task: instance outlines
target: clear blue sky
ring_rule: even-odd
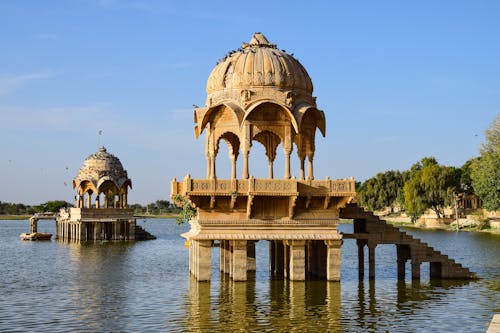
[[[120,158],[134,184],[129,201],[143,203],[169,198],[169,181],[174,177],[181,178],[189,172],[193,177],[205,177],[204,138],[195,140],[193,134],[193,104],[204,105],[206,79],[219,58],[250,39],[253,32],[260,31],[271,41],[300,60],[312,78],[319,108],[325,111],[327,119],[327,137],[316,136],[315,176],[364,180],[381,171],[406,169],[424,156],[435,156],[441,164],[459,166],[477,154],[486,128],[500,111],[500,1],[272,1],[144,1],[134,0],[0,1],[0,201],[34,203],[58,199],[73,201],[71,181],[86,157],[98,150],[98,130],[104,130],[100,142]],[[249,170],[257,177],[266,175],[266,163],[259,164],[263,150],[255,143]],[[219,178],[229,177],[228,159],[223,149],[217,166]],[[279,162],[275,174],[282,175]],[[295,162],[292,173],[298,175]]]

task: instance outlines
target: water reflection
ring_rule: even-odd
[[[174,223],[151,222],[149,228],[160,238],[151,242],[123,243],[96,243],[81,245],[53,242],[20,242],[18,235],[26,230],[27,222],[3,221],[0,225],[0,332],[98,332],[102,331],[151,332],[222,332],[226,331],[283,332],[293,331],[342,332],[484,332],[494,312],[499,310],[500,274],[500,244],[498,235],[479,235],[463,233],[422,232],[422,238],[477,272],[481,279],[473,282],[422,279],[419,283],[408,278],[400,282],[396,280],[395,253],[393,247],[385,246],[378,250],[376,280],[371,283],[366,279],[360,283],[357,274],[357,253],[355,242],[345,241],[342,250],[342,283],[310,281],[304,283],[273,280],[268,272],[267,247],[260,248],[257,264],[257,274],[247,282],[234,283],[224,275],[220,276],[215,262],[212,283],[198,283],[189,279],[187,253],[179,234],[187,230],[189,226],[178,226]]]
[[[245,282],[234,282],[226,275],[222,275],[218,282],[197,282],[194,278],[190,277],[188,296],[185,301],[189,317],[185,322],[187,331],[262,331],[269,330],[281,332],[297,331],[313,327],[321,331],[342,332],[340,283],[336,282],[318,281],[297,282],[278,280],[269,280],[266,291],[256,287],[256,279],[250,279]]]
[[[358,281],[355,304],[346,297],[342,298],[341,283],[336,282],[318,281],[297,282],[271,279],[268,283],[266,291],[260,286],[256,288],[256,279],[250,279],[246,282],[234,282],[224,274],[219,281],[205,282],[198,282],[191,276],[186,304],[188,316],[184,329],[188,331],[271,331],[283,332],[307,330],[313,328],[318,331],[338,332],[349,331],[382,331],[391,328],[391,318],[396,322],[405,322],[401,314],[417,316],[424,321],[428,319],[421,311],[446,296],[448,290],[461,287],[469,283],[468,281],[432,281],[426,285],[416,282],[394,281],[389,291],[385,285],[377,291],[376,281]]]
[[[128,293],[127,286],[128,282],[126,268],[128,250],[132,244],[120,242],[106,242],[102,243],[66,243],[70,248],[70,261],[73,278],[72,285],[68,292],[72,303],[73,315],[76,321],[93,331],[126,331],[130,318],[127,297]]]

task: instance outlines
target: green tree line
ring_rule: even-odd
[[[380,210],[388,208],[392,210],[397,207],[405,211],[414,222],[428,209],[434,211],[438,218],[442,217],[444,208],[454,205],[453,201],[457,193],[474,193],[480,197],[483,203],[483,207],[491,211],[500,210],[500,115],[498,115],[486,131],[486,142],[482,145],[479,157],[470,159],[460,168],[442,165],[433,157],[426,157],[415,163],[409,170],[401,171],[388,171],[378,174],[362,183],[358,183],[357,191],[360,204],[370,210]]]
[[[73,204],[60,200],[56,200],[54,201],[50,201],[37,205],[28,205],[20,203],[9,203],[0,201],[0,215],[30,215],[43,212],[58,212],[62,208],[73,207]],[[129,208],[134,209],[134,214],[141,215],[152,215],[173,214],[177,214],[181,210],[167,200],[158,200],[154,202],[146,205],[136,204],[129,205]]]
[[[174,214],[178,214],[181,210],[169,201],[165,200],[158,200],[150,204],[145,205],[135,204],[129,205],[129,209],[130,208],[134,209],[134,215],[155,215]]]
[[[48,201],[44,203],[37,205],[28,205],[20,203],[14,203],[0,202],[0,214],[5,215],[30,215],[35,213],[48,212],[58,212],[61,208],[70,207],[73,205],[65,201],[57,200],[55,201]]]

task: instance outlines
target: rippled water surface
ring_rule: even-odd
[[[132,243],[100,243],[81,245],[52,242],[21,242],[18,235],[30,229],[28,221],[0,221],[0,332],[102,332],[197,331],[309,332],[485,332],[493,314],[500,311],[500,239],[498,235],[433,231],[408,231],[476,272],[482,279],[473,282],[459,281],[428,281],[428,265],[422,265],[422,279],[419,284],[408,280],[399,283],[396,278],[396,247],[389,245],[378,246],[376,250],[376,282],[357,281],[357,249],[353,240],[346,240],[342,248],[342,283],[316,281],[292,282],[270,279],[268,268],[268,243],[263,241],[257,243],[257,271],[248,282],[234,283],[218,273],[218,249],[213,250],[212,283],[197,283],[188,276],[188,252],[179,234],[187,230],[188,226],[177,226],[173,220],[137,220],[149,231],[158,236],[158,240]],[[54,222],[41,221],[38,230],[54,233]],[[351,225],[341,225],[341,230],[350,231]]]

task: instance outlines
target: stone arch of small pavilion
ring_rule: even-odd
[[[128,187],[132,188],[132,181],[128,177],[119,159],[115,156],[108,153],[104,147],[101,147],[97,153],[91,155],[84,161],[83,165],[78,174],[73,180],[73,187],[76,191],[77,197],[76,204],[78,208],[128,208]],[[103,203],[101,206],[101,194],[103,194]],[[92,199],[94,195],[94,204]]]

